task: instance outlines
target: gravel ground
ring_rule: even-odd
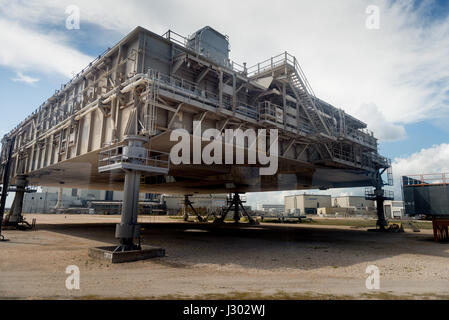
[[[383,234],[368,232],[364,229],[339,226],[288,224],[263,224],[253,227],[246,225],[235,226],[231,225],[221,226],[186,223],[164,217],[142,217],[144,243],[164,247],[167,253],[167,257],[124,264],[110,264],[89,258],[87,254],[88,248],[116,243],[113,230],[120,217],[85,215],[27,215],[27,221],[36,216],[38,225],[37,230],[28,232],[11,230],[3,231],[10,242],[0,242],[0,298],[46,299],[51,298],[65,299],[140,298],[146,299],[163,298],[218,298],[223,299],[246,298],[291,299],[393,299],[412,298],[449,299],[449,244],[434,244],[431,230],[423,230],[419,233]],[[80,290],[68,290],[65,286],[67,275],[65,271],[68,265],[77,265],[80,270]],[[367,290],[365,284],[368,275],[365,271],[368,265],[376,265],[380,271],[380,290]]]

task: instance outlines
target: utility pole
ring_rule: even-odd
[[[10,172],[11,160],[14,146],[15,138],[13,138],[11,139],[6,140],[6,143],[10,142],[9,143],[7,154],[7,158],[3,172],[3,185],[0,203],[0,241],[9,241],[1,234],[2,230],[2,227],[6,201],[9,185]]]

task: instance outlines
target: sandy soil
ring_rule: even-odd
[[[87,252],[89,247],[115,244],[114,229],[119,217],[104,216],[54,215],[27,215],[27,220],[37,217],[37,230],[28,232],[11,230],[3,231],[9,242],[0,242],[0,298],[58,298],[62,299],[81,298],[85,299],[108,298],[223,298],[227,299],[238,298],[314,299],[341,298],[345,299],[414,298],[449,299],[449,244],[435,244],[430,230],[423,230],[419,233],[383,234],[368,232],[364,229],[339,226],[320,226],[293,224],[264,224],[252,227],[247,225],[218,227],[213,225],[186,223],[164,217],[144,217],[140,219],[144,226],[144,243],[164,247],[167,253],[167,257],[124,264],[110,264],[89,258]],[[376,265],[381,271],[381,290],[366,290],[365,281],[368,276],[365,272],[368,265]],[[65,286],[67,275],[65,271],[68,265],[77,265],[80,270],[80,290],[68,290]]]

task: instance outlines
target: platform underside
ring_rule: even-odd
[[[141,192],[150,193],[180,194],[199,193],[208,194],[232,192],[257,192],[328,188],[359,187],[372,185],[372,173],[367,171],[334,166],[318,165],[290,159],[279,157],[279,168],[277,174],[269,176],[260,176],[258,166],[237,165],[171,165],[167,176],[143,173]],[[98,172],[98,150],[70,159],[58,163],[29,173],[28,177],[30,185],[71,188],[107,190],[121,191],[123,187],[124,171],[117,171],[102,173]],[[169,152],[175,142],[169,142],[169,133],[165,133],[152,139],[149,147],[154,150]]]

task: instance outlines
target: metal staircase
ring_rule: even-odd
[[[289,77],[291,85],[299,99],[303,103],[304,110],[307,116],[311,121],[313,126],[317,129],[318,133],[323,134],[328,138],[335,141],[331,123],[325,119],[324,112],[320,110],[315,102],[316,98],[313,91],[297,61],[294,57],[294,72],[290,73]]]

